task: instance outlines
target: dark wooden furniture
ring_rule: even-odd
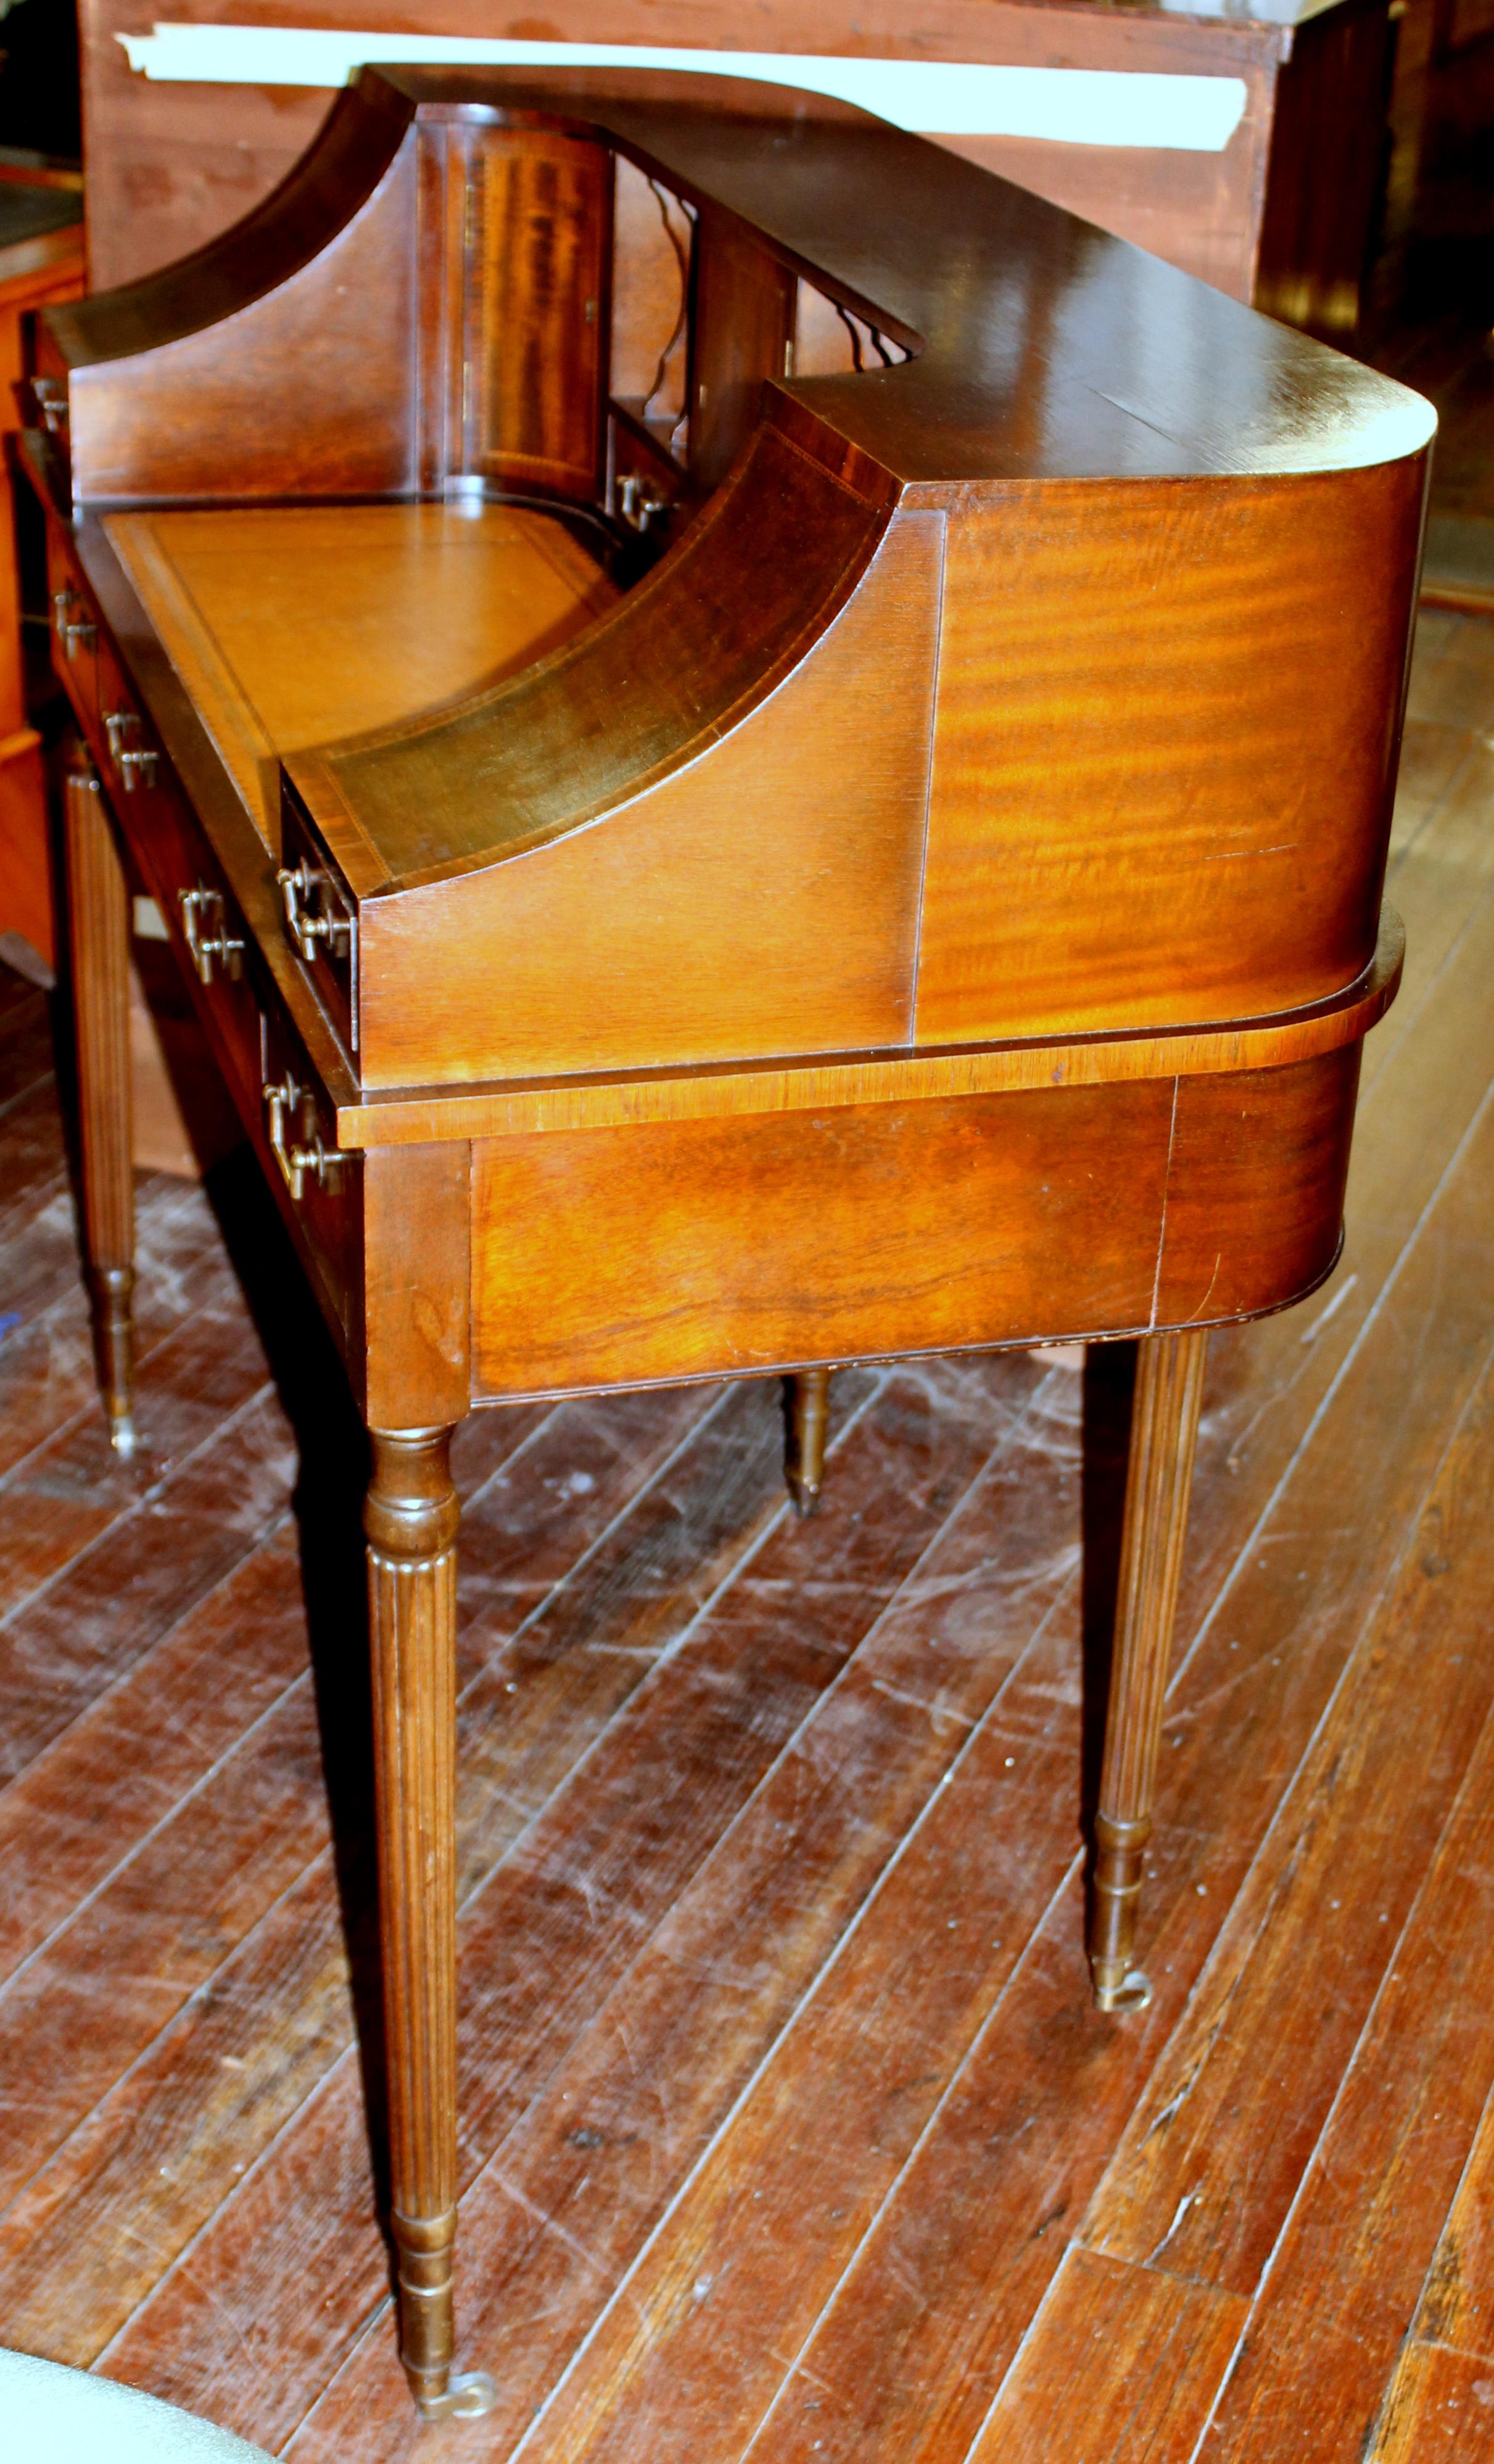
[[[1122,135],[1095,143],[1078,99],[1067,137],[953,133],[938,142],[1254,304],[1331,340],[1347,340],[1359,320],[1362,281],[1384,189],[1390,65],[1395,35],[1391,0],[1262,0],[1258,9],[1226,0],[1194,0],[1186,11],[1123,0],[915,0],[872,9],[840,0],[758,0],[750,11],[726,0],[675,0],[665,18],[650,0],[557,0],[540,14],[506,22],[475,0],[314,0],[291,12],[296,29],[333,28],[372,36],[538,37],[541,40],[986,65],[1117,77],[1236,79],[1244,94],[1240,121],[1219,149],[1151,142],[1141,115],[1121,114]],[[332,100],[328,90],[300,83],[293,54],[262,71],[262,82],[165,81],[133,70],[120,36],[143,36],[149,19],[121,0],[80,0],[87,152],[96,205],[89,236],[95,287],[135,279],[211,237],[260,201],[311,142]],[[235,0],[230,24],[274,38],[287,21],[283,0]],[[220,0],[178,0],[170,27],[223,30]]]
[[[0,935],[27,945],[11,953],[26,965],[30,952],[44,981],[55,958],[50,837],[40,734],[33,723],[27,688],[20,566],[17,551],[9,448],[0,448]],[[19,390],[25,371],[23,335],[27,318],[38,307],[77,297],[83,290],[83,214],[80,175],[56,166],[8,159],[0,150],[0,439],[11,436],[21,424]]]
[[[344,1357],[373,1450],[366,1515],[376,1708],[394,2216],[406,2368],[428,2415],[482,2409],[480,2377],[454,2377],[453,1425],[473,1405],[654,1382],[800,1372],[795,1479],[813,1496],[828,1368],[845,1359],[1067,1338],[1142,1337],[1093,1892],[1093,1989],[1109,2010],[1146,1995],[1131,1951],[1208,1327],[1282,1308],[1317,1286],[1336,1257],[1361,1038],[1395,993],[1399,931],[1380,902],[1431,418],[1418,398],[944,152],[841,106],[717,80],[364,73],[290,184],[220,243],[165,275],[46,319],[29,461],[49,511],[58,663],[93,757],[70,808],[89,1247],[111,1416],[128,1443],[131,1237],[121,1133],[120,838],[167,911],[209,1037]]]
[[[24,575],[15,520],[11,447],[0,452],[0,957],[33,981],[50,984],[57,954],[53,813],[34,692],[40,667],[26,654],[26,619],[41,620],[22,604],[36,576]],[[0,149],[0,439],[13,438],[21,427],[27,332],[36,309],[81,297],[85,286],[82,178],[77,169]],[[179,1084],[190,1088],[199,1143],[208,1143],[222,1117],[221,1100],[206,1083],[197,1036],[173,1031],[184,1023],[171,967],[166,1001],[152,1012],[141,988],[139,960],[153,957],[137,936],[128,988],[134,1160],[140,1167],[195,1176],[199,1162],[175,1092]],[[164,971],[153,969],[153,989],[163,985]]]

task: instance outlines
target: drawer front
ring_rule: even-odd
[[[300,1040],[273,994],[266,994],[261,1008],[261,1102],[258,1141],[263,1158],[276,1178],[283,1204],[306,1248],[325,1306],[341,1329],[346,1356],[354,1361],[362,1341],[362,1158],[337,1150],[334,1113],[316,1078]]]
[[[298,1037],[271,984],[225,875],[101,623],[65,532],[48,525],[55,656],[130,853],[162,909],[180,961],[193,985],[200,1015],[264,1169],[270,1177],[351,1367],[357,1363],[362,1342],[362,1158],[337,1151],[335,1117]]]
[[[358,1047],[357,993],[357,910],[328,852],[321,847],[299,798],[287,782],[282,804],[282,860],[278,875],[287,936],[313,983],[322,1009],[337,1033],[349,1059],[356,1063]]]
[[[105,637],[97,653],[99,713],[94,746],[110,802],[137,862],[163,909],[182,961],[197,987],[198,1004],[241,1111],[252,1124],[259,1118],[262,1082],[260,1007],[255,994],[250,934],[215,858],[159,745]]]
[[[65,534],[50,517],[47,524],[48,581],[54,664],[86,730],[93,735],[98,717],[97,662],[100,629],[97,610]]]

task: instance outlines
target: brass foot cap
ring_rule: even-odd
[[[803,1520],[817,1515],[820,1509],[821,1496],[818,1488],[807,1488],[796,1479],[790,1479],[790,1488],[797,1514]]]
[[[1127,1971],[1118,1983],[1103,1982],[1097,1973],[1094,1979],[1094,1999],[1097,2009],[1109,2013],[1122,2013],[1145,2009],[1152,2001],[1153,1990],[1149,1977],[1140,1969]]]
[[[495,2389],[491,2376],[485,2371],[450,2375],[445,2389],[439,2394],[416,2394],[416,2403],[422,2418],[431,2422],[480,2417],[492,2409],[495,2401]]]
[[[125,1414],[112,1419],[109,1432],[111,1448],[118,1455],[124,1458],[132,1457],[138,1449],[139,1440],[137,1429],[132,1416]]]

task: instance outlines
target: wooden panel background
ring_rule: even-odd
[[[498,23],[481,0],[442,0],[438,12],[399,0],[181,0],[170,21],[363,28],[763,50],[843,52],[887,56],[1241,77],[1248,88],[1245,117],[1221,154],[1101,149],[1015,139],[958,141],[957,150],[1245,298],[1253,281],[1282,31],[1271,27],[1000,0],[921,0],[914,19],[893,0],[847,11],[842,0],[818,0],[809,14],[787,0],[765,0],[745,23],[717,0],[675,0],[665,27],[647,0],[556,0],[543,14]],[[97,288],[134,277],[228,227],[272,187],[314,136],[331,98],[311,90],[153,83],[132,74],[115,34],[152,23],[125,0],[81,0],[92,278]]]

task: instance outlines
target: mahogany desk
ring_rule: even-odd
[[[129,1445],[132,1243],[123,1054],[123,851],[165,907],[211,1043],[338,1341],[371,1436],[368,1539],[394,2213],[405,2366],[428,2416],[482,2409],[482,2377],[451,2375],[455,2155],[453,1424],[473,1405],[651,1383],[800,1371],[806,1489],[829,1366],[849,1359],[1066,1338],[1142,1337],[1089,1936],[1095,1994],[1110,2010],[1145,1997],[1131,1951],[1208,1327],[1279,1309],[1315,1287],[1336,1257],[1361,1040],[1395,990],[1399,928],[1379,907],[1432,418],[1417,397],[957,159],[841,106],[721,81],[365,72],[291,181],[246,223],[178,268],[45,319],[29,464],[49,511],[57,660],[90,751],[68,800],[87,1234],[109,1414]]]

